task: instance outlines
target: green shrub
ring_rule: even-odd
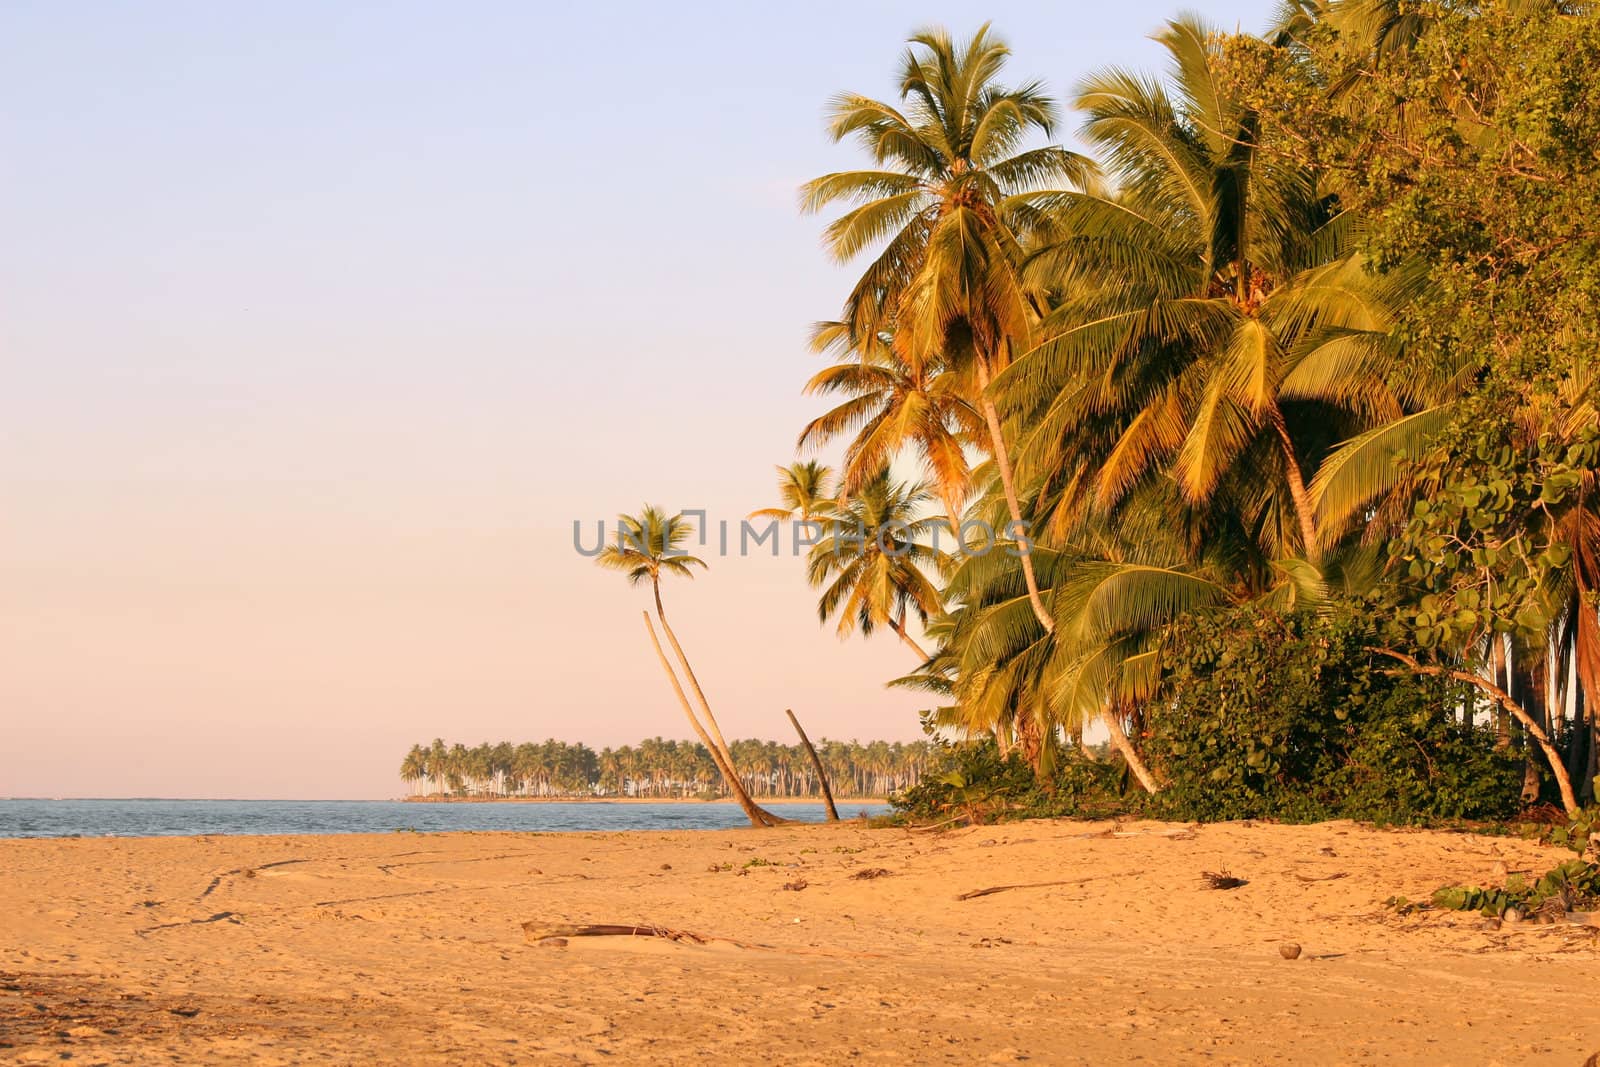
[[[1479,911],[1492,916],[1503,915],[1512,905],[1530,911],[1552,899],[1559,900],[1563,908],[1591,909],[1600,902],[1600,863],[1586,860],[1592,836],[1600,825],[1600,809],[1591,809],[1579,813],[1551,835],[1551,841],[1576,852],[1577,858],[1557,865],[1535,881],[1530,881],[1521,872],[1510,874],[1502,887],[1483,887],[1456,885],[1440,887],[1431,897],[1432,906],[1447,910]],[[1398,898],[1395,903],[1404,910],[1416,907]]]
[[[993,738],[942,747],[935,763],[917,785],[890,799],[898,815],[913,821],[927,822],[965,816],[977,822],[1001,818],[1062,817],[1101,818],[1138,811],[1144,798],[1135,791],[1128,791],[1122,762],[1091,760],[1078,751],[1062,751],[1057,755],[1055,771],[1042,781],[1016,752],[1002,758]]]
[[[1145,756],[1169,786],[1154,799],[1153,810],[1174,818],[1205,820],[1252,818],[1304,821],[1341,817],[1403,824],[1455,818],[1501,818],[1516,811],[1521,759],[1495,749],[1491,730],[1461,722],[1458,709],[1467,696],[1457,685],[1435,678],[1392,674],[1366,650],[1370,629],[1353,609],[1327,615],[1279,614],[1253,605],[1186,618],[1172,628],[1162,646],[1163,694],[1148,706]]]

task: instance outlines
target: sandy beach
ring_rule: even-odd
[[[0,1060],[86,1063],[609,1062],[1192,1063],[1580,1064],[1600,1046],[1592,999],[1600,969],[1594,924],[1486,926],[1477,915],[1428,912],[1399,917],[1383,901],[1397,894],[1423,899],[1441,883],[1491,880],[1497,864],[1543,871],[1566,855],[1527,841],[1434,832],[1383,832],[1337,823],[1309,827],[1048,822],[923,833],[860,826],[626,834],[473,834],[0,841]],[[523,924],[651,924],[706,937],[702,944],[633,936],[530,941]],[[1248,884],[1229,891],[1204,888],[1200,873],[1227,870]],[[990,886],[1059,883],[958,898]]]

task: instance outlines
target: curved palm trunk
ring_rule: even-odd
[[[754,826],[759,827],[774,825],[779,820],[753,802],[730,765],[724,763],[718,750],[695,715],[686,695],[661,646],[648,612],[643,615],[653,647],[679,701],[696,734],[711,754],[734,797]]]
[[[961,530],[961,512],[954,499],[947,491],[942,491],[941,496],[946,512],[946,518],[951,525],[952,534],[956,544],[956,554],[964,556],[966,552],[966,547]]]
[[[723,760],[731,767],[734,763],[730,749],[726,742],[700,685],[672,629],[666,619],[659,590],[659,580],[653,580],[653,590],[658,618],[677,659],[691,686]]]
[[[991,380],[986,358],[980,355],[976,360],[980,389],[979,403],[990,437],[992,450],[1015,532],[1020,532],[1023,526],[1020,503],[997,409],[988,393]],[[1024,536],[1016,542],[1029,600],[1037,619],[1047,632],[1053,632],[1055,623],[1053,618],[1044,606],[1031,559],[1031,546]]]
[[[1307,559],[1311,563],[1319,562],[1321,553],[1314,516],[1314,508],[1281,410],[1274,403],[1268,413],[1268,420],[1279,438],[1286,465],[1286,475]]]
[[[903,642],[915,652],[921,662],[926,662],[931,656],[909,635],[902,622],[890,618],[888,622],[890,626]]]
[[[794,727],[814,769],[817,774],[826,809],[828,821],[839,821],[839,817],[827,776],[817,753],[791,708],[786,710],[786,714]]]
[[[1153,794],[1160,790],[1160,784],[1135,750],[1121,724],[1115,711],[1108,711],[1103,717],[1113,746],[1123,757],[1130,769],[1148,793]]]

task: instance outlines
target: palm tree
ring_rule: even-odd
[[[924,542],[938,522],[918,514],[930,496],[921,484],[909,485],[893,481],[888,471],[881,471],[826,524],[824,535],[808,555],[808,581],[823,591],[818,603],[818,616],[823,623],[838,615],[837,633],[843,638],[858,629],[868,637],[878,625],[886,625],[924,661],[929,654],[910,636],[905,624],[910,613],[923,622],[939,608],[938,591],[921,567],[942,568],[944,555]]]
[[[1416,271],[1375,277],[1349,245],[1352,225],[1307,169],[1256,149],[1257,116],[1222,90],[1220,35],[1191,16],[1172,21],[1158,38],[1173,58],[1172,86],[1115,69],[1096,74],[1079,91],[1085,137],[1100,149],[1118,183],[1117,193],[1063,193],[1053,199],[1051,237],[1029,258],[1028,277],[1060,297],[1042,330],[1045,340],[1001,376],[1007,408],[1034,427],[1023,450],[1023,466],[1066,492],[1056,505],[1071,512],[1113,508],[1146,476],[1171,474],[1190,503],[1204,504],[1232,478],[1272,489],[1262,499],[1263,536],[1314,561],[1324,552],[1306,469],[1344,437],[1403,418],[1442,400],[1450,383],[1401,364],[1391,333],[1397,307],[1415,294]]]
[[[449,751],[441,738],[435,738],[429,747],[428,754],[428,762],[430,774],[434,782],[434,794],[443,796],[447,793],[447,768],[449,756]]]
[[[778,494],[783,506],[758,509],[750,513],[748,519],[767,518],[781,521],[790,520],[813,523],[831,513],[835,504],[832,486],[832,469],[815,461],[796,462],[786,466],[775,467],[778,477]]]
[[[896,352],[894,335],[885,331],[856,340],[845,322],[818,323],[813,341],[820,351],[834,351],[845,358],[813,376],[804,388],[807,394],[843,395],[846,399],[805,426],[797,443],[800,448],[820,446],[840,435],[852,434],[847,448],[840,496],[848,498],[910,446],[916,452],[926,477],[936,489],[959,542],[962,505],[971,489],[972,475],[966,447],[981,442],[986,431],[983,419],[971,402],[972,384],[938,358],[906,359]]]
[[[1118,187],[1057,193],[1033,201],[1041,216],[1023,275],[1053,302],[1034,347],[1000,374],[995,390],[1008,417],[1025,427],[1018,467],[1038,491],[1035,516],[1068,556],[1051,570],[1050,617],[1074,620],[1063,634],[1020,626],[1015,611],[997,613],[1006,640],[978,642],[987,652],[945,665],[968,700],[982,700],[987,713],[1071,724],[1098,708],[1118,749],[1148,788],[1153,784],[1122,729],[1146,694],[1151,635],[1188,605],[1274,596],[1316,595],[1321,579],[1340,569],[1325,553],[1338,539],[1319,531],[1311,470],[1345,438],[1373,432],[1363,451],[1350,453],[1332,498],[1350,498],[1350,477],[1367,474],[1405,432],[1419,432],[1457,385],[1450,374],[1405,367],[1393,331],[1397,308],[1416,296],[1418,273],[1404,269],[1375,277],[1350,247],[1351,224],[1307,170],[1256,150],[1257,117],[1223,90],[1220,35],[1185,17],[1160,34],[1176,71],[1171,86],[1118,69],[1096,74],[1079,92],[1087,139],[1099,149]],[[987,565],[976,568],[998,592],[1005,579]],[[981,657],[1005,648],[1009,673]],[[1023,581],[1029,601],[1041,600],[1037,582]],[[1322,575],[1296,565],[1295,556],[1321,566]]]
[[[660,592],[660,580],[663,573],[693,578],[693,567],[706,568],[704,561],[687,553],[683,547],[691,532],[682,515],[667,516],[662,510],[647,504],[638,516],[620,515],[616,540],[596,556],[597,565],[624,573],[632,585],[649,580],[659,623],[666,634],[678,662],[693,689],[706,724],[701,723],[658,642],[647,611],[644,616],[652,644],[691,725],[718,762],[732,792],[755,826],[775,825],[783,820],[756,806],[740,784],[731,755],[703,691],[665,615]]]
[[[402,760],[400,771],[400,776],[407,784],[413,794],[417,793],[420,785],[427,773],[427,750],[420,745],[413,745]]]
[[[660,508],[646,504],[638,516],[618,515],[616,540],[604,547],[595,560],[599,566],[623,572],[631,585],[649,581],[658,614],[663,614],[659,582],[663,573],[689,578],[694,577],[694,567],[707,568],[704,561],[688,553],[683,547],[693,531],[681,515],[668,517]]]
[[[1012,89],[996,82],[1010,49],[985,26],[959,46],[942,28],[914,34],[899,75],[902,108],[864,96],[845,93],[834,101],[829,132],[836,141],[853,136],[871,154],[877,169],[838,172],[815,179],[802,188],[802,208],[813,212],[840,201],[858,204],[828,225],[824,237],[835,259],[847,262],[872,245],[883,246],[848,296],[843,318],[854,338],[872,337],[888,326],[902,335],[909,363],[942,358],[949,367],[971,367],[974,406],[980,411],[1006,499],[1033,608],[1045,627],[1054,625],[1038,595],[1020,504],[1002,424],[988,387],[1017,353],[1031,347],[1039,310],[1021,284],[1022,241],[1039,220],[1034,193],[1052,182],[1085,184],[1093,178],[1089,162],[1057,146],[1023,148],[1030,133],[1052,133],[1055,107],[1036,82]]]

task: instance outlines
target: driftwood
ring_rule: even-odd
[[[1073,836],[1080,839],[1103,838],[1157,837],[1178,840],[1189,840],[1197,836],[1194,827],[1184,827],[1172,829],[1140,831],[1129,831],[1121,829],[1120,824],[1115,824],[1110,828],[1078,834]]]
[[[618,924],[540,924],[529,921],[522,924],[527,940],[536,941],[552,937],[564,938],[602,936],[627,936],[658,937],[674,941],[686,941],[698,944],[705,943],[707,939],[691,932],[672,930],[665,927]]]
[[[1347,876],[1347,872],[1340,871],[1324,876],[1310,876],[1296,873],[1295,877],[1300,881],[1309,883],[1341,879]]]
[[[967,900],[1012,890],[1054,887],[1085,884],[1106,877],[1105,875],[1094,875],[1074,879],[993,886],[957,895],[956,900]],[[1142,871],[1126,872],[1125,877],[1132,877],[1145,873]]]
[[[560,945],[570,938],[613,936],[655,938],[688,945],[726,944],[745,950],[776,952],[794,955],[820,956],[838,958],[887,958],[880,954],[785,948],[651,925],[621,924],[573,924],[526,921],[521,925],[528,942]]]

